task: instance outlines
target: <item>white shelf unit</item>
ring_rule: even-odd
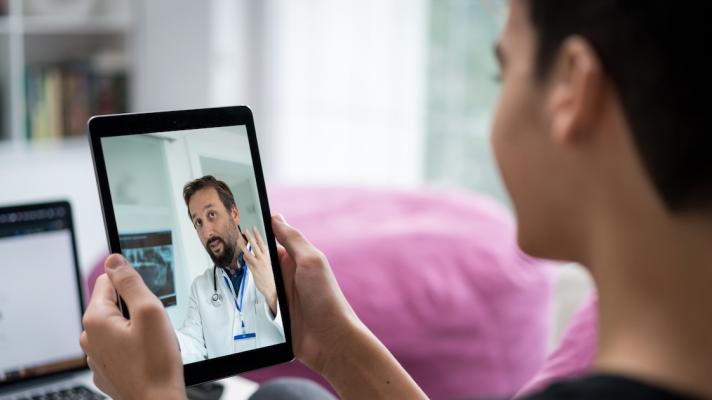
[[[135,0],[89,0],[92,4],[91,9],[86,15],[68,14],[66,10],[58,9],[57,12],[39,13],[33,9],[31,0],[7,0],[7,14],[0,16],[0,144],[5,143],[23,144],[27,141],[27,117],[26,74],[28,66],[51,65],[74,62],[91,62],[101,58],[101,54],[110,52],[121,56],[125,63],[125,72],[127,77],[126,100],[130,107],[134,69],[134,63]]]

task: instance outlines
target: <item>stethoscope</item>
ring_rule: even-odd
[[[214,266],[213,274],[214,288],[214,292],[211,298],[211,302],[215,307],[219,307],[222,303],[223,296],[217,289],[217,281],[216,277],[217,273],[217,266]],[[243,296],[244,292],[244,284],[247,279],[246,274],[247,276],[247,271],[244,271],[242,277],[240,287],[240,296]],[[223,274],[223,276],[226,281],[226,285],[230,286],[226,278]],[[238,306],[238,311],[241,311],[241,307]],[[246,268],[245,266],[241,268]],[[242,299],[242,297],[239,298]]]
[[[216,277],[217,271],[217,265],[215,265],[213,270],[214,292],[212,296],[211,297],[211,303],[212,303],[214,307],[219,307],[222,303],[222,296],[217,290],[217,281]]]
[[[217,285],[217,270],[218,266],[214,264],[213,273],[213,280],[214,292],[211,298],[211,302],[214,307],[219,307],[222,303],[222,294],[218,292]],[[243,271],[243,276],[241,282],[241,292],[245,292],[244,291],[244,283],[246,279],[247,271]],[[249,242],[246,236],[242,233],[240,225],[238,225],[238,230],[247,244],[249,245]],[[239,307],[236,299],[236,306],[241,313],[241,307]],[[243,298],[245,293],[242,294]],[[242,300],[242,297],[240,299]]]

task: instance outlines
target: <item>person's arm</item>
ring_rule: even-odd
[[[410,399],[423,399],[427,397],[382,343],[363,325],[356,328],[342,340],[343,346],[329,360],[324,366],[322,375],[334,388],[342,399],[395,399],[399,398]]]
[[[325,256],[310,243],[296,230],[287,224],[282,216],[272,217],[272,225],[276,238],[282,245],[278,249],[290,310],[294,351],[297,358],[306,365],[323,376],[334,388],[343,399],[422,399],[427,397],[387,349],[356,316],[341,291]]]

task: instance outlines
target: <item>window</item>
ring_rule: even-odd
[[[432,0],[431,4],[427,107],[427,127],[425,181],[464,187],[489,194],[506,203],[507,197],[499,177],[489,141],[490,124],[499,87],[494,78],[497,72],[496,62],[493,56],[493,46],[499,35],[506,9],[506,2],[501,0]]]

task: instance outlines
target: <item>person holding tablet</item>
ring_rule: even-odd
[[[193,280],[190,292],[188,313],[182,327],[176,331],[180,346],[181,354],[184,363],[194,362],[284,342],[284,332],[278,306],[276,289],[268,251],[257,229],[243,233],[240,227],[240,214],[233,195],[227,184],[207,174],[184,185],[183,193],[189,216],[201,242],[214,264]]]
[[[498,164],[517,215],[519,247],[533,256],[577,261],[590,269],[598,290],[598,350],[591,375],[555,383],[527,399],[659,399],[712,398],[712,321],[708,307],[712,304],[712,184],[712,138],[709,128],[710,61],[701,54],[708,45],[708,2],[604,0],[590,1],[550,0],[509,0],[508,21],[495,51],[501,67],[502,87],[492,130],[492,141]],[[426,397],[379,340],[360,322],[340,291],[325,256],[279,216],[272,219],[288,299],[294,354],[303,363],[326,378],[343,399],[413,399]],[[136,398],[159,394],[161,398],[185,398],[177,347],[164,310],[133,269],[117,254],[106,259],[107,275],[100,277],[85,317],[85,330],[81,339],[98,386],[117,398]],[[127,321],[116,307],[114,289],[139,312]]]

